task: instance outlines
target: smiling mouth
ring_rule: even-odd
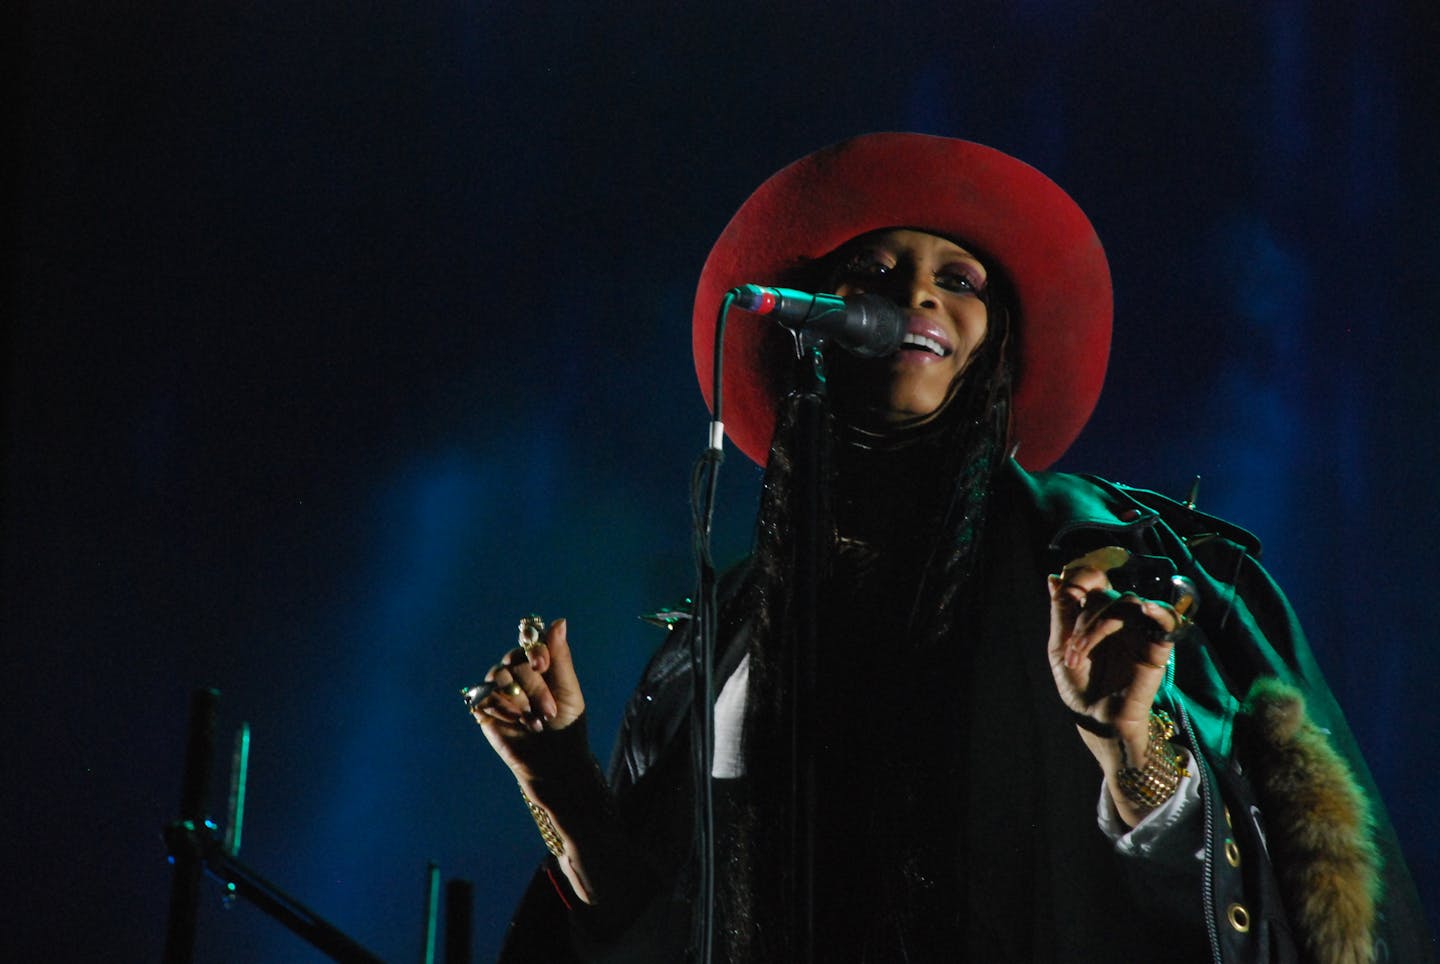
[[[927,352],[942,358],[947,357],[952,351],[936,340],[916,333],[906,333],[903,337],[901,343],[901,350],[907,350]]]

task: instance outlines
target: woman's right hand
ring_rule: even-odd
[[[581,720],[585,707],[567,639],[567,622],[559,618],[544,631],[538,645],[532,645],[528,654],[520,645],[509,651],[484,676],[492,690],[470,708],[492,747],[522,783],[562,775],[556,768],[567,769],[575,763],[565,758],[573,754],[573,740],[556,738]],[[582,726],[580,746],[585,748]]]
[[[567,640],[567,624],[563,619],[555,621],[536,642],[511,649],[485,676],[487,692],[470,707],[492,747],[513,772],[562,873],[581,902],[592,907],[588,914],[593,927],[617,932],[634,920],[655,890],[653,875],[641,852],[634,847],[616,817],[608,787],[590,751],[584,724],[584,703]]]

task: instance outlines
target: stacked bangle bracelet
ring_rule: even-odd
[[[1182,778],[1190,775],[1185,767],[1185,755],[1168,741],[1176,734],[1173,720],[1162,710],[1152,710],[1149,720],[1147,747],[1143,767],[1122,767],[1117,774],[1117,783],[1122,792],[1135,803],[1152,808],[1164,804],[1175,792]]]
[[[522,797],[536,825],[542,839],[548,851],[553,855],[557,857],[563,856],[565,852],[564,844],[548,812],[542,807],[530,799],[522,789]]]

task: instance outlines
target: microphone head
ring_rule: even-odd
[[[868,358],[887,357],[899,350],[907,325],[906,313],[899,305],[881,295],[867,292],[846,299],[846,313],[845,337],[841,340],[844,347],[857,356]]]

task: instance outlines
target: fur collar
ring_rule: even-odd
[[[1309,719],[1301,691],[1274,678],[1260,678],[1252,687],[1236,726],[1238,747],[1265,816],[1266,838],[1284,904],[1307,960],[1322,964],[1369,964],[1374,961],[1373,931],[1379,888],[1380,859],[1374,843],[1374,826],[1369,804],[1346,763],[1331,745],[1325,732]]]

